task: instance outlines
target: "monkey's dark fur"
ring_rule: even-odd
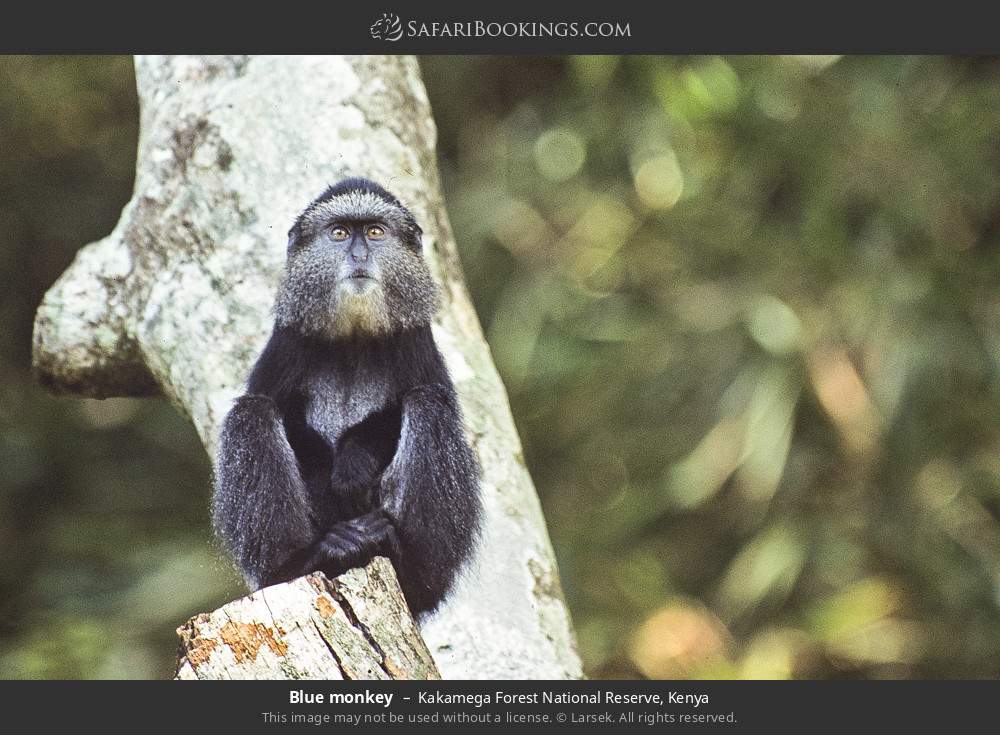
[[[246,394],[237,400],[222,428],[213,510],[214,526],[250,585],[257,589],[319,569],[333,576],[382,554],[392,559],[411,610],[418,615],[434,610],[447,594],[476,541],[481,513],[478,464],[464,437],[457,395],[429,327],[438,300],[434,283],[421,254],[421,229],[400,201],[377,184],[363,179],[348,179],[328,189],[300,215],[289,232],[287,272],[278,296],[273,334],[249,377]]]

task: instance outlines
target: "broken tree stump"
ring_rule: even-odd
[[[440,679],[440,674],[407,607],[390,562],[380,556],[363,569],[354,569],[332,580],[317,572],[283,584],[271,586],[229,603],[215,611],[194,616],[177,631],[180,638],[176,679],[237,679]]]

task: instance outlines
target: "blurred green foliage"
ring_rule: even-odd
[[[1000,289],[1000,63],[989,58],[599,57],[428,59],[422,62],[438,125],[446,191],[470,287],[506,385],[551,530],[587,669],[592,676],[994,677],[1000,675]]]
[[[550,528],[587,671],[592,677],[998,677],[1000,666],[1000,62],[993,59],[886,57],[450,57],[421,59],[436,119],[446,194],[469,285],[505,383]],[[32,310],[80,245],[109,232],[130,192],[138,113],[128,58],[0,58],[0,269],[10,285],[0,296],[0,432],[0,626],[0,676],[165,676],[171,672],[174,626],[240,589],[208,539],[209,465],[192,429],[163,401],[53,399],[34,386],[28,369]]]

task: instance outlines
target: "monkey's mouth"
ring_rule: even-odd
[[[357,296],[373,293],[378,287],[378,282],[373,272],[363,268],[355,268],[341,280],[340,287],[345,294]]]

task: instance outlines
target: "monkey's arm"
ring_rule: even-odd
[[[336,576],[353,567],[362,566],[378,553],[395,558],[395,535],[388,516],[381,509],[378,485],[383,472],[393,458],[400,429],[400,406],[394,405],[373,413],[344,432],[333,447],[323,444],[329,455],[316,474],[305,480],[313,501],[319,537],[311,548],[291,557],[285,567],[286,577],[294,577],[319,569],[331,576]],[[291,445],[298,456],[304,453],[319,457],[322,438],[305,424],[304,415],[293,410],[284,417]]]
[[[478,461],[466,440],[456,392],[450,382],[419,386],[409,391],[403,400],[403,418],[399,444],[393,460],[382,476],[383,504],[393,523],[401,550],[401,575],[410,605],[415,613],[433,609],[447,593],[458,570],[469,556],[478,534],[481,511]]]
[[[217,534],[222,539],[249,583],[256,589],[290,577],[282,568],[304,545],[308,545],[315,536],[307,491],[299,471],[295,455],[288,441],[277,406],[271,398],[262,395],[248,394],[238,399],[227,416],[222,429],[218,461],[216,489],[213,501],[213,520]]]
[[[402,400],[402,421],[399,442],[394,456],[381,478],[380,507],[356,519],[335,524],[317,544],[312,562],[321,567],[337,570],[363,563],[375,553],[388,553],[395,563],[407,598],[414,614],[432,609],[445,595],[458,569],[468,556],[477,533],[480,501],[478,491],[478,464],[464,437],[461,417],[453,387],[446,384],[432,384],[411,389]]]

